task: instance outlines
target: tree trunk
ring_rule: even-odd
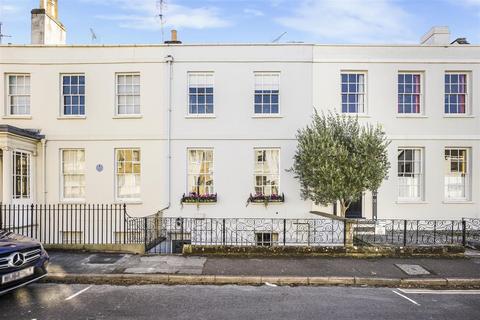
[[[346,215],[346,211],[348,210],[350,203],[346,203],[346,201],[344,200],[340,200],[340,205],[341,217],[345,217]]]

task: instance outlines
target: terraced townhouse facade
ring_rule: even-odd
[[[2,203],[127,203],[130,215],[143,216],[162,210],[164,216],[304,218],[317,216],[310,211],[336,212],[335,206],[319,207],[300,198],[299,183],[287,169],[291,167],[296,146],[295,131],[308,124],[314,111],[334,111],[359,118],[361,122],[381,123],[391,141],[388,152],[391,167],[388,178],[376,193],[366,192],[349,212],[349,216],[371,218],[450,219],[480,216],[480,46],[450,41],[447,28],[433,28],[419,44],[403,45],[237,44],[183,44],[175,39],[160,45],[67,45],[56,12],[46,7],[32,11],[32,18],[49,21],[32,25],[32,45],[0,45],[0,194]],[[270,204],[247,202],[257,194],[272,196]],[[205,197],[206,202],[190,201],[198,196]],[[45,25],[55,29],[53,35],[43,29]]]

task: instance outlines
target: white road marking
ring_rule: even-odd
[[[276,286],[278,285],[274,284],[268,282],[265,282],[265,285],[267,286],[274,287],[278,287]]]
[[[426,294],[445,295],[480,295],[480,290],[440,290],[418,289],[402,289],[398,288],[396,289],[404,293],[415,294]]]
[[[392,290],[392,292],[400,296],[416,305],[420,306],[421,305],[412,299],[394,290]]]
[[[66,298],[65,301],[71,300],[72,299],[88,290],[92,287],[92,285],[88,287],[83,289],[76,293]]]

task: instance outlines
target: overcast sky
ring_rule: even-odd
[[[471,43],[480,44],[480,0],[279,0],[166,0],[163,12],[165,17],[165,38],[169,38],[169,29],[176,28],[179,32],[179,39],[187,43],[209,43],[270,42],[286,31],[280,42],[298,41],[318,43],[418,43],[420,37],[433,25],[449,25],[453,39],[466,36]],[[160,43],[162,38],[157,0],[59,0],[59,14],[61,22],[67,27],[67,40],[69,44],[82,43],[91,43],[90,28],[94,30],[98,37],[97,43]],[[3,33],[13,37],[4,39],[4,42],[21,43],[30,43],[30,9],[38,7],[39,0],[0,0],[0,20],[3,24]]]

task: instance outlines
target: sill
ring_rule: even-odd
[[[394,202],[396,203],[394,204],[427,204],[430,203],[422,200],[398,200]]]
[[[7,116],[3,116],[2,119],[11,119],[24,120],[28,120],[32,119],[32,116],[30,115],[5,115]]]
[[[466,114],[444,114],[443,117],[446,118],[475,118],[475,116],[474,115]]]
[[[141,114],[133,114],[129,115],[125,114],[127,115],[116,115],[111,118],[114,119],[139,119],[143,118],[143,115]]]
[[[280,205],[286,203],[283,201],[274,201],[270,202],[270,201],[266,203],[264,202],[251,202],[248,204],[255,205],[263,205],[261,206],[270,205]]]
[[[209,114],[207,115],[186,115],[185,118],[188,119],[212,119],[217,117],[213,114]]]
[[[61,202],[59,203],[64,204],[86,204],[86,200],[84,199],[63,199],[59,201]]]
[[[182,205],[196,205],[194,206],[203,205],[214,205],[218,203],[213,201],[211,202],[182,202]]]
[[[441,202],[444,204],[474,204],[474,202],[470,200],[445,200]]]
[[[86,116],[84,115],[80,116],[61,116],[57,117],[57,120],[82,120],[86,119]]]
[[[339,114],[349,116],[353,117],[364,118],[370,118],[371,116],[367,114],[363,113],[351,113],[343,112]]]
[[[399,118],[428,118],[428,116],[421,114],[397,114],[396,117]]]
[[[115,203],[118,204],[127,204],[138,205],[143,204],[143,203],[141,199],[116,199]]]
[[[252,115],[252,118],[260,119],[277,118],[282,118],[284,117],[280,114],[256,114]]]

